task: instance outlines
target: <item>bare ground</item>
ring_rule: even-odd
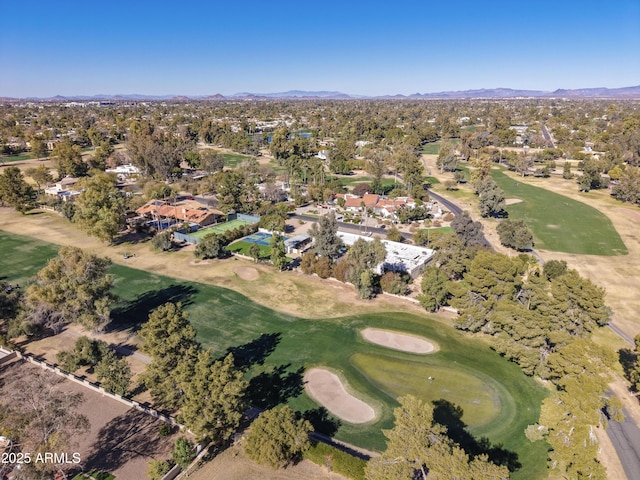
[[[170,453],[178,433],[165,437],[158,436],[158,431],[163,422],[115,400],[103,396],[78,384],[65,380],[58,386],[65,391],[82,393],[85,401],[77,407],[77,413],[85,415],[90,421],[90,430],[74,439],[78,443],[74,450],[80,453],[82,465],[87,470],[93,469],[109,471],[120,479],[146,479],[147,462],[152,459],[170,459]],[[41,369],[18,359],[0,367],[0,386],[16,375],[27,376]],[[56,378],[55,374],[45,371],[46,375]]]
[[[189,473],[188,478],[192,480],[348,480],[337,473],[331,473],[325,468],[305,460],[296,465],[274,471],[267,467],[256,464],[247,458],[239,446],[234,446],[223,452],[210,461],[199,466]]]

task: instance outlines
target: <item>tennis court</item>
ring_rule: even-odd
[[[231,230],[247,225],[250,225],[255,222],[252,222],[240,219],[235,219],[230,221],[210,226],[196,231],[189,234],[189,235],[197,238],[201,238],[209,234],[213,233],[220,234],[224,234],[226,231]]]
[[[266,246],[270,246],[271,242],[272,234],[260,232],[257,232],[245,238],[244,237],[243,241],[251,243],[255,243],[259,245]]]

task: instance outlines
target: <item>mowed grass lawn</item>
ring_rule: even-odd
[[[0,164],[21,161],[28,160],[32,158],[31,154],[27,153],[23,153],[23,154],[16,155],[12,155],[0,156]]]
[[[491,174],[496,182],[505,192],[505,198],[520,198],[522,202],[507,206],[506,209],[511,219],[524,220],[534,234],[535,248],[575,254],[586,254],[607,256],[628,254],[627,249],[612,223],[603,213],[588,205],[544,189],[522,183],[498,170],[492,170]]]
[[[151,310],[168,301],[183,302],[201,342],[219,358],[232,350],[238,362],[247,367],[251,403],[266,408],[285,402],[301,412],[318,412],[319,406],[304,393],[303,378],[305,368],[323,366],[338,372],[357,396],[370,403],[378,414],[377,419],[369,424],[355,425],[337,422],[335,437],[365,448],[383,450],[386,442],[381,430],[393,427],[393,408],[397,406],[396,396],[412,393],[427,401],[446,399],[463,409],[462,421],[469,425],[468,431],[478,439],[484,437],[515,454],[522,468],[514,473],[513,478],[542,478],[546,472],[546,446],[544,442],[530,443],[523,433],[528,424],[536,423],[545,390],[533,380],[524,376],[516,365],[501,358],[482,341],[471,339],[442,322],[425,315],[394,313],[360,315],[320,320],[311,320],[270,310],[233,291],[214,286],[179,280],[114,264],[110,271],[116,278],[115,292],[121,299],[112,316],[112,329],[139,328]],[[0,232],[0,268],[7,281],[24,281],[56,253],[56,247],[33,239]],[[388,349],[365,341],[359,333],[365,327],[384,328],[423,336],[438,344],[439,350],[431,355],[417,355]]]
[[[253,244],[253,242],[239,240],[232,243],[226,247],[227,251],[238,253],[242,255],[249,256],[249,250]],[[258,244],[260,251],[260,259],[266,259],[270,257],[271,253],[271,247]]]
[[[253,157],[246,155],[238,154],[223,152],[217,152],[223,158],[225,166],[231,168],[235,168],[239,165],[244,161],[253,158]]]

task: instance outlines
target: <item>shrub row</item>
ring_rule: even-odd
[[[353,480],[365,480],[365,475],[364,471],[367,462],[360,458],[356,457],[324,443],[316,442],[304,454],[304,458],[313,462],[321,466],[326,466],[330,470],[345,476]]]

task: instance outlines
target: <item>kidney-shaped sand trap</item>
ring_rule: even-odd
[[[339,377],[331,372],[327,370],[319,368],[312,368],[305,373],[305,387],[309,396],[329,410],[334,415],[347,422],[356,424],[369,422],[375,418],[375,412],[373,408],[366,403],[348,393],[345,389]]]
[[[426,354],[434,352],[436,349],[433,343],[423,338],[406,334],[397,333],[392,331],[372,328],[366,328],[360,332],[364,339],[370,342],[389,348],[402,351],[419,354]]]

